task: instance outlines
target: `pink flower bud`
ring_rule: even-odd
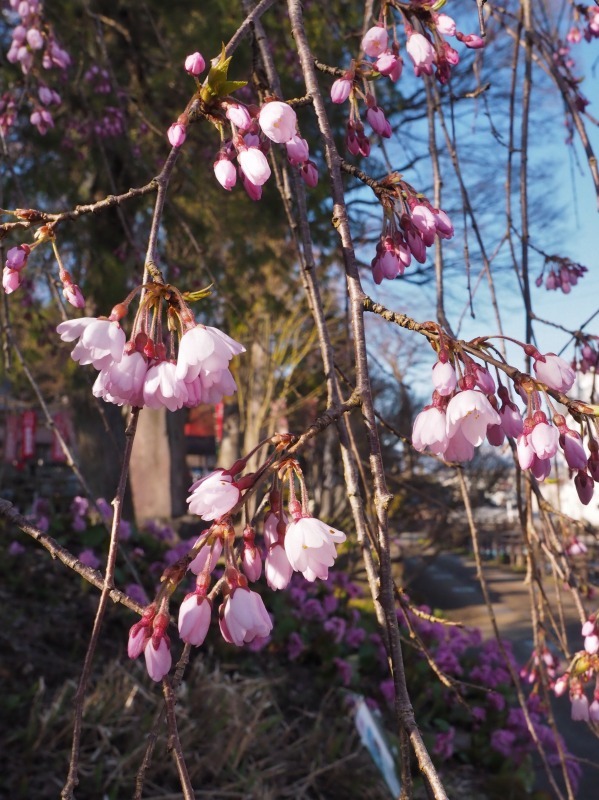
[[[432,65],[434,61],[435,53],[430,41],[423,35],[419,33],[412,33],[408,38],[406,48],[414,66],[414,71],[417,77],[422,73],[432,75]]]
[[[435,14],[433,16],[438,32],[443,35],[452,36],[456,36],[456,24],[452,17],[445,14]]]
[[[318,180],[318,171],[316,165],[311,161],[306,161],[302,166],[300,170],[300,174],[306,185],[312,188],[316,187]]]
[[[225,190],[230,191],[235,186],[237,179],[237,172],[233,163],[228,158],[221,158],[214,163],[214,171],[216,179]]]
[[[440,396],[449,396],[456,389],[457,381],[455,371],[452,365],[449,361],[445,362],[438,361],[434,366],[432,372],[432,378],[434,387]]]
[[[390,124],[386,118],[384,113],[381,108],[375,105],[368,108],[366,115],[368,122],[376,133],[385,138],[390,138],[392,132]]]
[[[501,425],[490,425],[487,429],[487,439],[489,443],[493,446],[500,447],[503,443],[505,438],[505,434]]]
[[[169,671],[172,665],[172,658],[169,645],[165,636],[155,636],[147,641],[144,652],[146,662],[146,666],[149,676],[154,681],[159,683]]]
[[[26,36],[27,42],[32,50],[38,50],[42,48],[44,44],[44,41],[41,33],[37,28],[33,28],[28,30]]]
[[[593,496],[594,490],[594,480],[584,471],[579,471],[575,477],[574,481],[575,487],[581,503],[584,505],[588,505]]]
[[[244,546],[242,557],[242,565],[243,571],[249,581],[255,582],[259,579],[262,571],[262,559],[260,553],[255,545],[246,542]]]
[[[403,66],[403,62],[401,58],[391,51],[387,51],[381,54],[377,59],[375,66],[377,70],[380,74],[391,78],[392,81],[396,81],[400,78]]]
[[[386,29],[380,26],[374,26],[367,31],[361,42],[361,47],[368,56],[372,58],[376,58],[387,49],[388,43],[388,35]]]
[[[21,244],[23,245],[16,246],[8,250],[5,265],[8,269],[18,271],[22,269],[26,265],[31,249],[27,244]]]
[[[299,165],[308,160],[309,154],[309,148],[306,140],[296,134],[290,141],[286,143],[286,147],[288,158],[291,164],[295,165]]]
[[[187,56],[184,63],[185,69],[191,76],[198,76],[205,70],[205,61],[203,57],[199,52],[196,52]]]
[[[251,147],[238,153],[237,159],[244,174],[250,182],[260,187],[267,181],[270,176],[271,172],[268,162],[262,151],[255,147]]]
[[[262,199],[262,186],[259,186],[251,182],[243,173],[241,170],[243,186],[247,194],[252,201],[256,202]]]
[[[458,33],[456,35],[459,41],[460,41],[468,47],[472,49],[480,49],[484,48],[485,44],[484,40],[479,36],[475,34],[470,34],[466,35]]]
[[[567,392],[573,385],[575,378],[575,372],[565,360],[553,353],[549,353],[542,356],[534,356],[534,369],[537,379],[545,383],[548,387],[561,392]]]
[[[353,85],[353,81],[347,78],[338,78],[333,84],[331,88],[331,99],[333,103],[340,104],[344,103],[348,98],[351,92]]]
[[[262,130],[267,137],[276,143],[285,143],[291,140],[296,134],[297,122],[296,114],[292,107],[285,103],[280,101],[273,101],[265,104],[262,108],[259,114],[258,121]]]
[[[564,456],[571,470],[586,470],[587,462],[587,458],[581,437],[577,432],[566,428],[562,433],[561,429],[559,442],[563,450]]]
[[[144,650],[147,643],[150,637],[150,631],[148,626],[142,623],[135,623],[130,630],[128,641],[128,654],[129,658],[134,659],[138,658]]]
[[[182,640],[196,646],[200,646],[204,642],[210,625],[212,608],[209,600],[197,592],[195,592],[186,596],[179,609],[178,626],[180,635]]]
[[[186,127],[179,123],[173,123],[169,128],[167,132],[167,137],[172,147],[180,147],[184,142],[186,138]]]
[[[4,267],[3,272],[2,284],[6,294],[11,294],[21,285],[20,272]]]
[[[76,308],[85,308],[85,300],[78,286],[72,283],[66,283],[63,287],[63,293],[67,301]]]
[[[229,120],[243,133],[247,132],[250,128],[252,124],[252,119],[246,107],[241,105],[233,104],[229,104],[226,110],[226,115]]]

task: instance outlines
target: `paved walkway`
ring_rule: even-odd
[[[433,608],[441,609],[449,619],[480,628],[484,638],[493,637],[493,630],[476,576],[476,567],[473,560],[452,554],[441,554],[437,556],[411,557],[407,559],[404,581],[409,593],[415,594]],[[485,565],[484,569],[498,626],[502,637],[511,641],[518,664],[524,664],[531,654],[533,642],[529,611],[529,590],[522,575],[518,575],[506,569]],[[599,763],[599,741],[585,724],[571,721],[569,700],[562,697],[553,701],[553,708],[559,728],[571,752],[577,756]],[[576,800],[599,800],[599,770],[584,765],[582,779]],[[565,593],[562,594],[570,644],[574,648],[581,646],[580,625],[573,603]],[[415,576],[414,582],[410,582],[411,576]]]

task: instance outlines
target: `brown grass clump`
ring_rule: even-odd
[[[330,692],[316,709],[285,707],[287,678],[248,677],[208,667],[196,657],[178,694],[177,714],[180,736],[196,798],[209,797],[215,800],[275,800],[292,797],[296,800],[358,800],[385,800],[390,796],[354,732],[352,716],[337,692]],[[162,707],[162,694],[144,675],[142,664],[112,662],[96,680],[86,703],[78,800],[132,797],[136,773],[142,761],[153,722]],[[58,797],[67,769],[71,732],[72,700],[76,684],[71,678],[50,694],[41,678],[38,682],[23,726],[8,733],[3,749],[6,760],[0,785],[7,798],[43,800]],[[165,725],[161,724],[152,763],[146,777],[144,800],[179,800],[181,792],[168,746]]]

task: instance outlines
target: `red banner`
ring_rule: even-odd
[[[4,447],[4,461],[10,463],[16,462],[18,455],[19,421],[17,414],[7,414],[5,420]]]
[[[36,415],[33,410],[24,411],[21,417],[21,455],[22,459],[32,458],[35,454],[35,445]]]
[[[215,404],[214,413],[215,421],[215,425],[216,441],[220,444],[223,438],[224,414],[224,402],[220,402]]]
[[[63,451],[57,432],[68,445],[69,440],[69,431],[67,419],[64,413],[58,412],[53,416],[53,420],[55,427],[55,431],[53,435],[51,450],[51,460],[55,462],[66,462],[66,455]]]

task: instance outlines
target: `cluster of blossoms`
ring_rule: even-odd
[[[364,132],[364,127],[360,118],[358,103],[361,99],[366,105],[366,120],[374,132],[384,138],[391,137],[391,126],[372,93],[367,88],[364,92],[360,85],[384,76],[395,82],[400,79],[403,69],[403,61],[400,51],[397,33],[394,25],[391,40],[386,24],[382,21],[368,30],[361,41],[361,49],[367,58],[352,61],[350,68],[331,86],[331,100],[338,105],[350,99],[350,114],[347,127],[346,146],[350,153],[367,157],[370,152],[370,143]],[[457,30],[455,21],[449,15],[436,13],[429,3],[418,3],[417,15],[421,32],[417,32],[409,21],[409,12],[405,11],[403,24],[406,41],[405,48],[413,64],[415,76],[432,75],[434,69],[437,80],[443,84],[449,80],[451,68],[459,62],[459,53],[446,41],[445,36],[454,37],[469,48],[478,49],[484,46],[483,40],[475,34],[466,35]]]
[[[412,187],[401,180],[394,190],[385,195],[383,205],[385,214],[381,236],[376,247],[376,255],[371,263],[374,282],[379,284],[385,279],[392,280],[403,274],[413,258],[422,265],[426,260],[426,249],[433,244],[437,236],[441,239],[451,239],[455,233],[450,218],[442,209],[434,208],[423,195],[418,195]]]
[[[530,684],[536,684],[539,680],[542,670],[553,686],[557,673],[558,663],[552,653],[547,647],[543,647],[539,654],[534,648],[528,661],[520,670],[519,674],[521,679]]]
[[[575,44],[580,42],[583,38],[588,42],[595,38],[599,38],[599,8],[597,5],[591,6],[575,5],[575,11],[576,15],[585,26],[582,30],[576,25],[572,26],[567,35],[568,42]]]
[[[217,328],[197,324],[191,310],[178,290],[170,285],[152,283],[134,290],[123,303],[117,304],[108,318],[85,317],[63,322],[56,329],[64,342],[78,341],[71,355],[73,359],[83,365],[91,364],[100,371],[93,388],[94,395],[117,405],[146,406],[155,409],[165,407],[172,411],[205,403],[215,403],[236,391],[236,385],[228,367],[232,357],[245,351],[244,347]],[[130,302],[140,288],[143,293],[128,341],[119,321],[127,313]],[[167,328],[163,339],[162,309],[167,306]]]
[[[594,335],[585,335],[579,340],[580,350],[580,359],[577,367],[584,375],[591,370],[596,371],[599,364],[599,351],[597,347],[598,337]]]
[[[10,0],[10,7],[19,19],[12,31],[12,39],[6,58],[11,63],[19,65],[24,76],[28,78],[27,94],[32,106],[30,121],[43,136],[54,124],[51,107],[60,105],[61,101],[60,95],[40,78],[39,64],[46,71],[56,68],[64,72],[71,63],[70,56],[57,42],[51,30],[42,18],[40,0]],[[16,115],[16,108],[19,104],[9,92],[0,100],[0,127],[5,133],[14,122]],[[37,87],[32,85],[31,77],[38,81]]]
[[[582,626],[581,634],[584,638],[584,649],[576,653],[567,671],[554,682],[553,689],[557,697],[562,696],[568,689],[571,702],[572,720],[599,723],[599,633],[598,616],[596,612],[590,616]],[[593,699],[591,703],[585,693],[585,687],[593,685]]]
[[[215,595],[221,592],[223,600],[218,610],[220,631],[225,641],[240,646],[251,643],[255,648],[270,635],[273,623],[260,594],[249,589],[249,583],[258,581],[262,573],[262,555],[255,542],[255,530],[248,525],[243,533],[242,546],[234,548],[235,535],[230,514],[243,498],[243,492],[253,486],[256,475],[235,476],[246,467],[247,457],[226,470],[217,470],[190,486],[189,511],[212,523],[209,529],[201,534],[190,552],[165,571],[163,585],[156,600],[147,608],[141,620],[130,629],[128,650],[130,657],[135,658],[144,652],[148,672],[153,681],[161,680],[171,667],[170,641],[167,635],[170,596],[189,570],[197,576],[195,589],[186,595],[179,608],[178,625],[181,640],[199,647],[206,638],[212,617],[212,606]],[[265,573],[267,585],[274,590],[285,589],[294,571],[301,572],[307,581],[326,580],[336,557],[335,545],[345,541],[345,534],[311,516],[307,508],[307,493],[300,467],[294,459],[287,459],[278,472],[286,477],[289,487],[288,506],[283,510],[282,494],[278,485],[274,484],[269,494],[270,508],[264,520],[263,536],[266,548]],[[224,556],[224,576],[209,593],[212,575],[220,556]],[[295,498],[295,478],[301,485],[301,503]]]
[[[72,276],[64,267],[52,235],[47,226],[42,226],[35,234],[36,241],[31,244],[23,243],[8,250],[2,278],[2,285],[6,294],[10,294],[17,290],[23,283],[23,271],[27,264],[31,252],[37,247],[48,240],[52,241],[53,246],[59,267],[59,279],[62,284],[63,295],[70,304],[76,308],[83,308],[86,303],[78,285],[74,283]],[[28,212],[19,210],[18,216],[26,218]]]
[[[572,287],[576,285],[579,279],[583,278],[588,270],[585,266],[573,262],[568,259],[557,256],[546,257],[543,269],[536,279],[535,283],[537,287],[544,285],[547,290],[551,291],[560,289],[565,294],[569,294]],[[548,263],[556,265],[551,267],[545,277],[545,269]]]
[[[553,411],[551,422],[541,407],[539,383],[549,405],[550,401],[544,387],[563,393],[569,391],[575,380],[575,370],[557,355],[550,353],[543,355],[532,345],[523,345],[525,353],[532,358],[536,381],[526,378],[516,387],[527,402],[525,417],[510,399],[507,388],[500,383],[497,395],[495,381],[488,371],[464,353],[454,359],[462,374],[459,379],[443,342],[432,375],[434,388],[432,401],[415,419],[412,437],[413,446],[421,452],[428,450],[450,461],[470,461],[475,450],[485,439],[493,446],[501,446],[507,436],[515,440],[519,465],[524,470],[530,470],[537,480],[542,481],[550,474],[552,459],[560,449],[571,472],[575,474],[574,483],[581,502],[588,505],[593,495],[594,482],[599,480],[599,442],[589,434],[588,456],[580,434],[569,428],[563,415]]]
[[[214,166],[215,177],[223,188],[229,191],[236,185],[238,177],[250,198],[256,202],[262,195],[262,187],[270,177],[271,171],[266,157],[272,142],[285,146],[289,163],[298,170],[301,177],[308,186],[315,187],[318,181],[318,173],[315,163],[310,160],[308,143],[299,135],[296,113],[289,104],[272,98],[259,107],[246,105],[226,95],[212,102],[210,109],[210,118],[220,129],[222,141]],[[189,116],[186,110],[168,130],[167,137],[172,147],[179,147],[185,142]],[[206,64],[202,55],[197,52],[188,56],[185,61],[185,70],[196,79],[201,97],[203,88],[199,83],[198,76],[204,71]],[[232,134],[225,138],[223,131],[228,128]],[[210,89],[210,79],[209,74],[205,86]]]

